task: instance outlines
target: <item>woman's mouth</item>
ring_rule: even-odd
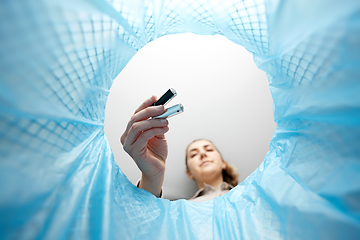
[[[211,161],[205,161],[203,162],[202,162],[200,166],[203,166],[204,164],[211,163]]]

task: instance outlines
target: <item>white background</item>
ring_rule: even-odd
[[[259,166],[268,151],[271,138],[276,126],[273,120],[272,107],[272,101],[265,73],[257,68],[253,62],[252,55],[242,47],[233,43],[221,36],[200,36],[188,33],[162,37],[148,44],[137,53],[115,80],[110,92],[106,108],[105,133],[111,145],[116,161],[122,170],[135,185],[141,174],[133,160],[122,149],[119,139],[135,109],[146,99],[153,95],[160,96],[170,88],[174,88],[178,94],[166,107],[172,106],[178,103],[182,103],[185,109],[184,113],[169,119],[170,129],[166,135],[169,147],[169,153],[166,165],[165,181],[163,187],[164,197],[169,199],[190,198],[197,190],[196,183],[188,179],[185,170],[185,150],[188,144],[196,139],[203,138],[213,141],[225,159],[237,168],[241,182]]]

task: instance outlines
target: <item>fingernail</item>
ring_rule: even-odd
[[[161,121],[160,119],[161,123],[166,123],[167,121],[167,119],[161,119]]]
[[[164,108],[162,107],[164,106],[160,105],[156,107],[158,111],[159,110],[162,110]]]

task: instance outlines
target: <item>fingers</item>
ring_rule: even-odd
[[[154,117],[159,115],[165,112],[165,110],[164,106],[160,105],[160,106],[153,107],[155,106],[147,107],[134,114],[131,118],[127,126],[124,135],[125,133],[125,137],[127,136],[129,131],[133,124],[134,124],[137,122],[138,122],[149,119],[150,117]]]
[[[158,134],[160,135],[155,135],[156,138],[161,139],[165,139],[165,134]]]
[[[155,97],[153,94],[153,96],[146,100],[136,109],[135,113],[137,113],[146,108],[150,106],[157,101],[156,95]]]
[[[128,123],[133,123],[144,120],[148,119],[148,118],[157,116],[165,112],[165,109],[163,105],[158,105],[160,106],[151,106],[144,109],[136,113],[132,116],[130,122]]]
[[[142,133],[151,129],[160,128],[168,126],[168,121],[165,119],[150,119],[152,120],[148,120],[139,122],[135,122],[131,127],[128,133],[128,135],[126,140],[127,144],[132,145],[138,138]]]
[[[146,147],[149,140],[158,135],[164,135],[169,129],[168,125],[164,127],[154,128],[152,128],[141,133],[139,136],[133,144],[129,144],[129,141],[126,141],[126,143],[124,146],[124,150],[132,156],[134,157],[136,155],[141,155],[141,153]]]
[[[146,147],[149,140],[158,135],[164,135],[169,129],[168,125],[164,127],[158,128],[153,128],[146,131],[141,134],[137,140],[132,146],[132,148],[137,149],[143,149]]]
[[[122,135],[120,139],[121,144],[124,146],[126,143],[130,128],[136,123],[145,120],[149,119],[150,117],[154,117],[164,113],[166,109],[161,105],[155,107],[151,105],[157,101],[157,100],[156,96],[153,96],[143,102],[136,110],[134,114],[131,118],[127,125],[126,129]],[[131,140],[133,142],[135,141],[138,136],[139,135],[135,135]],[[144,131],[149,128],[151,127],[146,127],[146,125]]]

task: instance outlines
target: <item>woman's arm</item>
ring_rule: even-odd
[[[164,106],[150,106],[158,100],[153,96],[142,103],[131,118],[127,126],[125,131],[121,137],[121,142],[125,151],[130,155],[137,165],[142,173],[142,176],[140,182],[139,187],[148,191],[158,197],[160,196],[162,184],[164,179],[165,167],[165,162],[167,157],[168,151],[167,143],[165,138],[165,134],[169,129],[167,119],[149,119],[165,112]]]

